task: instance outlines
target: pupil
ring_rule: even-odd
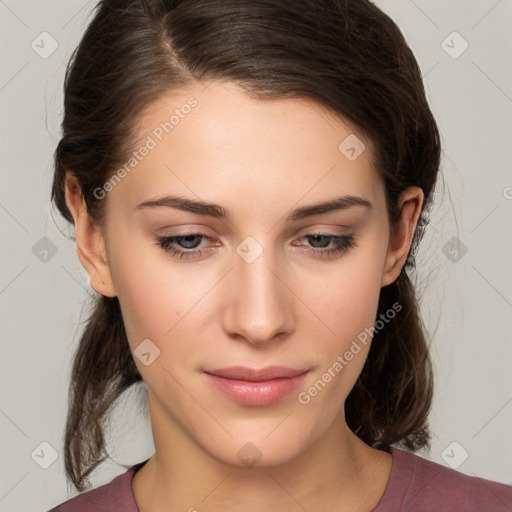
[[[322,241],[322,239],[326,239],[324,240],[326,243],[320,245],[321,247],[325,247],[329,245],[329,237],[328,237],[325,235],[312,235],[311,237],[313,238],[315,242]]]
[[[185,235],[187,236],[183,236],[182,239],[184,242],[184,248],[189,248],[187,249],[194,248],[195,248],[194,244],[192,242],[192,246],[186,245],[189,244],[195,239],[198,238],[198,235]]]

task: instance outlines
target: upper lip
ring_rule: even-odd
[[[280,366],[271,366],[261,369],[253,369],[248,367],[238,366],[211,370],[204,371],[206,373],[226,378],[257,382],[270,380],[280,378],[288,378],[297,376],[307,372],[307,370]]]

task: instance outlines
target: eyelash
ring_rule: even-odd
[[[300,238],[317,237],[325,237],[330,241],[334,242],[335,247],[327,250],[318,249],[320,250],[309,249],[306,251],[316,256],[334,258],[338,255],[348,252],[352,248],[356,246],[354,235],[334,235],[327,233],[314,233],[305,235]],[[200,257],[208,250],[202,249],[195,249],[185,250],[172,248],[173,246],[179,240],[191,237],[201,237],[204,239],[210,239],[210,237],[201,233],[193,232],[182,235],[170,236],[160,236],[156,237],[157,245],[161,247],[165,252],[178,259],[195,257]]]

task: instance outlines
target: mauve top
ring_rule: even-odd
[[[512,486],[473,476],[469,476],[401,449],[392,446],[384,448],[393,455],[392,468],[389,481],[381,500],[371,512],[439,512],[443,511],[458,512],[512,512]],[[147,460],[132,466],[124,473],[116,477],[109,483],[83,493],[70,499],[48,512],[140,512],[134,499],[131,487],[131,483],[134,473],[144,465]]]

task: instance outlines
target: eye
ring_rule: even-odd
[[[199,248],[200,245],[203,240],[211,240],[210,237],[202,233],[196,232],[181,235],[167,236],[160,236],[156,237],[156,242],[165,252],[178,259],[191,258],[199,258],[207,252],[211,252],[215,248]],[[306,251],[314,257],[327,258],[339,255],[348,251],[355,246],[354,235],[336,235],[328,233],[316,233],[303,235],[299,240],[306,239],[312,248],[306,248]]]
[[[307,252],[311,253],[315,256],[320,257],[335,257],[343,253],[347,252],[356,245],[354,235],[335,235],[327,233],[316,233],[314,234],[309,234],[305,235],[300,239],[307,239],[310,244],[314,247],[320,247],[320,249],[307,249]],[[328,250],[324,248],[331,246]]]
[[[206,250],[197,248],[202,239],[209,239],[211,238],[202,233],[189,233],[184,235],[166,236],[161,236],[156,238],[158,245],[172,256],[180,259],[194,257],[200,257]],[[181,248],[176,248],[175,245],[182,246]]]

